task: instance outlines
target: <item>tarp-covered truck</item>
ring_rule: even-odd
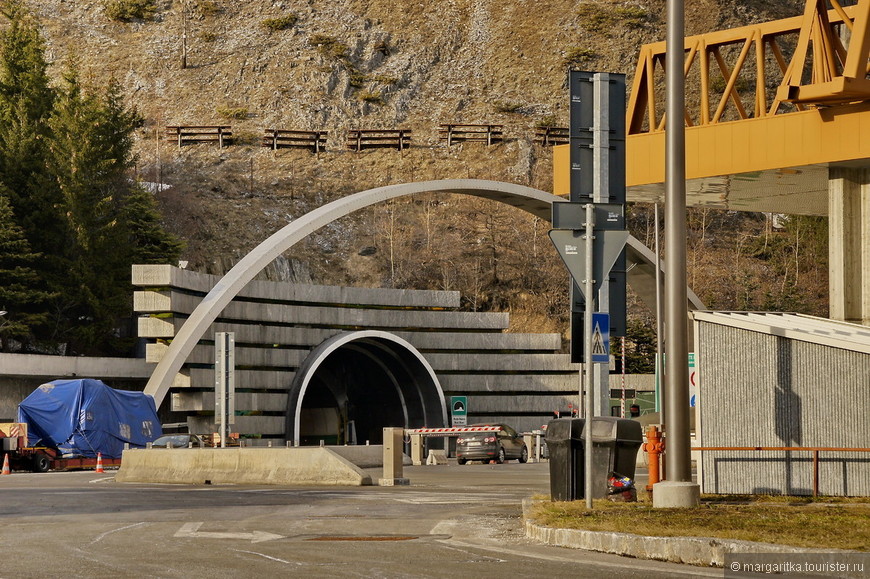
[[[0,423],[0,449],[8,455],[11,468],[44,472],[50,469],[60,470],[96,467],[98,454],[104,466],[119,465],[125,445],[131,448],[143,447],[163,434],[153,398],[141,392],[115,390],[96,379],[75,379],[71,380],[57,380],[41,385],[19,405],[17,423]]]

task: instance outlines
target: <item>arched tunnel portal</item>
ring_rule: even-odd
[[[290,389],[287,416],[287,438],[303,445],[318,444],[322,440],[327,444],[381,444],[383,427],[396,426],[408,428],[427,426],[445,426],[447,422],[444,395],[435,373],[422,355],[408,342],[388,332],[370,330],[341,333],[326,340],[311,352],[297,372]]]
[[[568,201],[542,191],[519,185],[482,180],[462,179],[419,182],[385,186],[347,196],[320,207],[300,217],[275,233],[242,258],[208,293],[196,307],[176,334],[154,370],[144,391],[152,396],[159,408],[175,377],[205,332],[222,311],[256,274],[278,256],[311,233],[345,215],[380,202],[403,196],[434,192],[464,194],[491,199],[517,207],[546,220],[551,218],[552,204]],[[419,353],[406,343],[403,350],[396,346],[398,338],[390,339],[385,336],[358,337],[357,343],[346,345],[347,361],[340,364],[338,358],[329,361],[329,355],[311,356],[306,362],[318,367],[326,361],[322,374],[299,372],[302,382],[293,386],[295,394],[291,394],[291,413],[295,411],[292,429],[288,428],[288,438],[304,433],[299,422],[295,422],[305,404],[312,410],[316,404],[327,404],[326,408],[339,408],[338,420],[343,419],[340,410],[342,391],[317,386],[333,380],[329,377],[349,376],[353,369],[340,367],[355,358],[358,368],[378,369],[378,364],[371,358],[377,347],[392,349],[392,355],[398,356],[407,350],[431,376],[432,384],[415,383],[421,390],[434,389],[440,397],[439,418],[425,421],[428,426],[447,423],[443,395],[434,374]],[[628,281],[645,301],[654,303],[657,265],[653,254],[636,239],[630,237],[626,248],[628,262]],[[407,413],[406,425],[414,427],[418,417],[432,418],[431,391],[417,403],[403,388],[394,385],[395,395],[401,402],[391,403],[392,412],[400,407]],[[704,308],[694,293],[688,290],[690,308]],[[368,387],[355,385],[343,395],[361,390],[387,387],[370,383]],[[314,395],[306,400],[309,385]],[[384,366],[380,365],[380,372],[387,376]],[[328,340],[321,346],[329,350]]]

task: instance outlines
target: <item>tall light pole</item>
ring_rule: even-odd
[[[684,0],[667,0],[666,84],[666,160],[665,183],[666,187],[665,210],[665,309],[667,354],[665,365],[665,415],[668,421],[666,425],[666,480],[653,486],[653,507],[690,507],[699,505],[699,486],[692,482],[689,414],[688,347],[686,244],[685,132],[684,23]]]

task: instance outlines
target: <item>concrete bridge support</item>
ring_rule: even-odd
[[[870,326],[870,169],[861,168],[831,167],[829,171],[829,268],[830,318]]]

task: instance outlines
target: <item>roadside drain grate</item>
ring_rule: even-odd
[[[305,539],[308,541],[400,541],[415,540],[419,538],[418,536],[338,536],[322,536]]]

